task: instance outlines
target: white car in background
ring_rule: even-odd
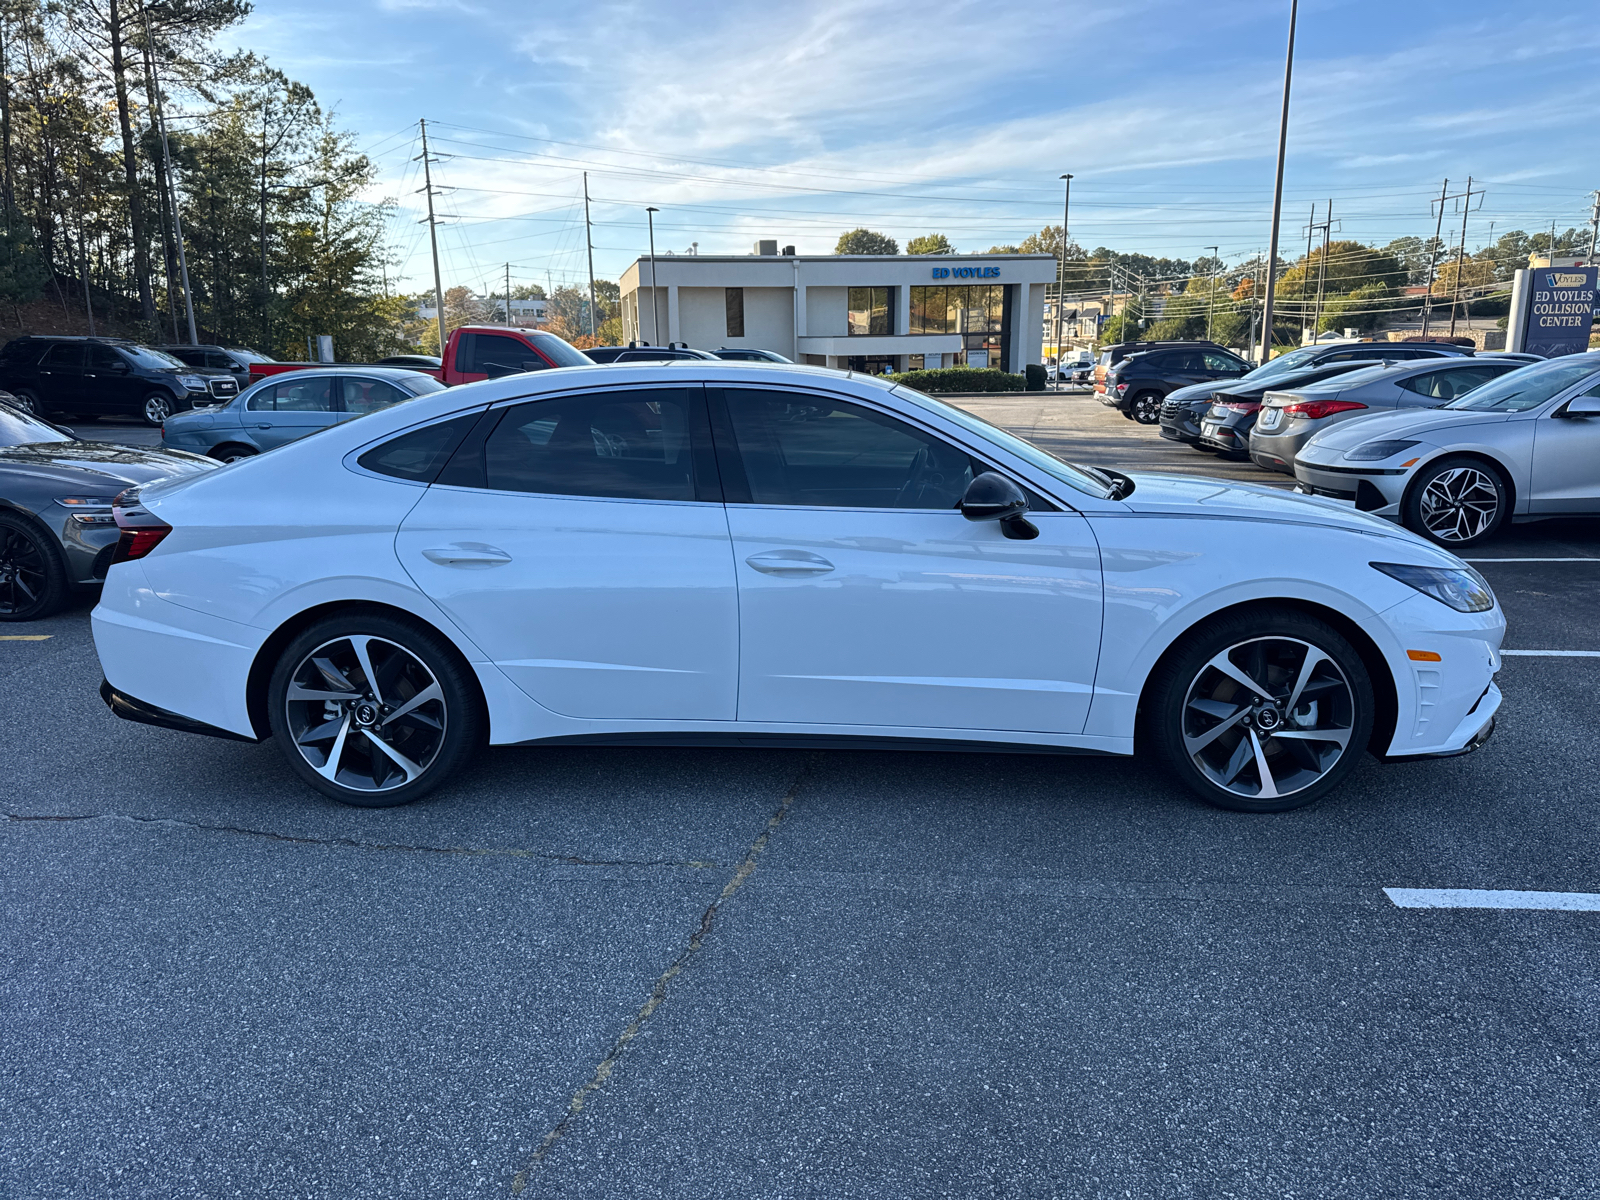
[[[1390,518],[1452,550],[1470,547],[1491,536],[1505,521],[1600,513],[1600,351],[1558,358],[1510,372],[1438,408],[1412,409],[1364,417],[1315,435],[1295,454],[1294,471],[1300,490],[1354,501],[1357,509]]]
[[[188,481],[129,490],[114,508],[123,537],[92,621],[108,705],[130,719],[252,741],[272,736],[303,780],[340,801],[373,806],[409,802],[456,773],[479,743],[816,744],[1159,754],[1183,782],[1215,804],[1254,812],[1294,808],[1330,791],[1368,749],[1386,759],[1454,755],[1478,746],[1493,726],[1503,616],[1485,582],[1461,561],[1394,526],[1329,502],[1203,479],[1104,473],[1072,466],[969,414],[906,388],[811,367],[695,361],[545,370],[425,395]]]

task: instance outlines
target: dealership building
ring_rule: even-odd
[[[1025,364],[1040,362],[1045,289],[1056,277],[1056,262],[1050,254],[800,256],[765,240],[746,256],[678,255],[642,258],[627,268],[621,279],[622,317],[627,339],[659,344],[681,342],[698,349],[749,348],[773,351],[799,362],[875,373],[962,364],[1020,372]]]

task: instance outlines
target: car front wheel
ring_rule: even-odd
[[[461,770],[481,739],[484,726],[479,692],[467,666],[440,635],[422,626],[379,614],[353,614],[322,620],[295,638],[281,655],[269,685],[269,719],[275,739],[292,768],[307,783],[334,799],[364,808],[408,804]]]
[[[144,398],[141,405],[141,414],[146,424],[159,427],[174,411],[174,402],[170,394],[163,391],[153,391]]]
[[[1206,624],[1164,662],[1152,684],[1150,709],[1144,714],[1148,730],[1171,772],[1213,805],[1231,810],[1260,813],[1285,811],[1307,805],[1333,790],[1354,768],[1372,733],[1375,708],[1371,680],[1359,655],[1344,637],[1323,621],[1286,609],[1239,613]]]
[[[36,394],[28,389],[19,389],[13,394],[17,405],[26,412],[37,415],[42,414],[42,407]]]
[[[1402,505],[1402,520],[1406,527],[1437,543],[1453,549],[1474,545],[1490,537],[1503,522],[1509,508],[1509,491],[1498,471],[1481,460],[1469,458],[1446,458],[1425,468],[1412,483]]]
[[[1135,396],[1130,403],[1130,414],[1139,424],[1150,425],[1159,423],[1163,398],[1158,392],[1146,391]]]

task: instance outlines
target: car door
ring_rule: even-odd
[[[1206,381],[1215,377],[1206,371],[1204,356],[1197,350],[1175,350],[1152,355],[1144,374],[1158,376],[1167,391]]]
[[[520,689],[554,713],[593,720],[731,721],[736,711],[739,614],[733,563],[706,421],[703,388],[638,386],[549,397],[491,410],[404,521],[395,547],[410,576]]]
[[[85,398],[83,392],[84,384],[85,344],[78,342],[61,342],[50,347],[41,359],[37,373],[40,400],[46,411],[58,410],[75,411]]]
[[[1534,443],[1532,457],[1530,510],[1534,513],[1600,513],[1600,417],[1568,417],[1564,415],[1570,400],[1564,400],[1532,422]],[[1576,395],[1600,397],[1600,377],[1580,389]]]
[[[145,383],[134,374],[129,363],[114,349],[109,346],[90,344],[87,348],[81,406],[85,412],[102,413],[137,414]]]
[[[262,389],[250,398],[245,416],[246,430],[262,450],[269,450],[335,424],[339,418],[333,390],[334,376],[296,372],[284,376],[275,384]]]
[[[1098,654],[1102,603],[1098,548],[1084,518],[1070,510],[1029,513],[1041,533],[1035,541],[1007,540],[996,522],[968,522],[955,507],[972,476],[988,468],[962,448],[868,405],[789,388],[709,389],[739,588],[739,719],[750,722],[928,729],[982,729],[1074,733],[1084,728]]]

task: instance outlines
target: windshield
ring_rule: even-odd
[[[558,336],[544,332],[532,332],[523,334],[555,367],[593,365],[593,360]]]
[[[1103,499],[1110,498],[1111,492],[1101,479],[974,415],[902,384],[893,389],[896,394],[974,433],[983,439],[997,445],[1078,491]]]
[[[75,439],[7,404],[0,403],[0,447],[11,447],[30,444],[70,442]]]
[[[406,388],[416,395],[422,395],[438,391],[445,390],[445,385],[433,377],[424,375],[413,378],[407,378],[401,381]]]
[[[272,363],[277,360],[248,348],[230,348],[228,352],[249,362]]]
[[[1477,411],[1520,412],[1539,405],[1600,369],[1600,355],[1585,354],[1569,359],[1564,358],[1515,370],[1474,389],[1463,396],[1439,407],[1449,410]]]
[[[141,346],[118,346],[119,350],[133,360],[137,365],[149,369],[159,369],[182,368],[187,365],[175,357],[164,352]]]
[[[1256,381],[1275,377],[1305,367],[1317,352],[1317,348],[1308,347],[1292,351],[1272,359],[1248,372],[1246,378]]]

